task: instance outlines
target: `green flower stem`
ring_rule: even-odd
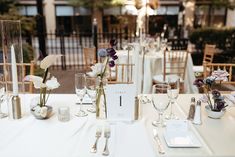
[[[48,73],[49,69],[47,68],[45,71],[43,78],[43,82],[41,83],[45,83]]]
[[[45,99],[45,104],[46,104],[49,98],[50,92],[51,94],[51,90],[49,90],[46,100]]]
[[[107,111],[106,100],[106,96],[104,90],[104,88],[102,88],[102,92],[104,96],[104,101],[105,115],[106,119],[107,117]]]
[[[40,107],[45,106],[46,102],[45,99],[46,101],[46,87],[44,87],[40,89]]]
[[[97,112],[96,113],[96,117],[99,117],[100,115],[100,106],[99,108],[100,104],[100,101],[102,93],[101,94],[101,89],[103,85],[102,86],[102,82],[100,82],[99,87],[97,90],[97,94],[96,107]]]
[[[213,106],[210,98],[209,91],[209,87],[206,87],[206,91],[207,89],[206,94],[208,101],[209,105],[211,108],[212,110],[213,108]]]

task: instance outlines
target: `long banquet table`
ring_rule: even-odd
[[[75,116],[79,106],[75,105],[77,98],[75,94],[53,94],[50,96],[48,104],[54,107],[53,116],[46,120],[37,120],[30,114],[29,110],[30,100],[37,95],[33,94],[26,94],[24,95],[20,95],[22,104],[23,118],[18,120],[11,120],[7,118],[0,119],[0,157],[72,157],[77,157],[102,156],[102,151],[104,147],[105,140],[102,136],[98,144],[98,151],[96,154],[90,153],[91,147],[95,140],[95,134],[97,125],[102,125],[102,122],[96,121],[94,113],[86,117],[79,118]],[[164,129],[158,129],[161,140],[166,153],[163,155],[159,155],[157,144],[153,139],[152,131],[153,127],[151,123],[156,117],[157,113],[150,102],[140,105],[140,120],[129,122],[109,122],[111,129],[111,136],[109,140],[110,156],[115,157],[145,157],[168,156],[234,156],[235,154],[234,144],[235,138],[235,108],[229,108],[224,116],[220,119],[212,119],[207,117],[204,107],[202,107],[202,125],[194,125],[189,122],[190,128],[203,146],[199,148],[168,148],[165,142],[163,135]],[[175,112],[180,119],[185,119],[188,112],[191,97],[195,96],[197,100],[201,96],[197,94],[182,94],[177,98],[178,105],[175,106]],[[61,106],[69,106],[71,113],[71,120],[68,122],[60,122],[57,118],[57,109]],[[6,104],[2,104],[2,108],[5,113],[7,111]],[[153,95],[159,97],[159,101],[161,100],[163,95]],[[89,105],[83,105],[87,108]]]

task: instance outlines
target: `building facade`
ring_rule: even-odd
[[[177,0],[161,0],[157,3],[159,4],[158,8],[154,10],[150,8],[145,10],[146,14],[147,24],[149,34],[154,34],[162,31],[164,24],[166,24],[171,28],[175,28],[180,25],[186,28],[195,28],[209,26],[221,27],[224,26],[232,27],[235,26],[235,10],[230,10],[224,7],[216,8],[214,10],[209,2],[202,1],[190,1],[184,2]],[[43,3],[44,14],[46,21],[46,28],[47,32],[63,29],[65,33],[71,34],[75,31],[86,32],[91,32],[92,26],[92,11],[88,9],[80,7],[74,7],[69,4],[67,0],[44,0]],[[136,29],[137,12],[142,10],[137,10],[135,7],[135,0],[127,0],[124,6],[115,7],[104,9],[102,13],[102,18],[100,22],[98,19],[98,22],[102,23],[102,31],[107,32],[111,31],[113,29],[121,29],[126,28],[131,31]],[[33,16],[37,15],[37,9],[35,0],[20,0],[20,14],[28,16]]]

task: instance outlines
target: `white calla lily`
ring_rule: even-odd
[[[32,75],[27,75],[24,79],[24,81],[29,81],[33,82],[35,88],[38,89],[45,87],[46,87],[46,84],[42,83],[43,79],[41,77]]]
[[[86,73],[90,76],[93,77],[97,76],[102,73],[103,73],[105,66],[105,65],[101,63],[98,63],[93,66],[91,66],[91,70],[93,71]]]
[[[40,66],[41,69],[46,69],[52,65],[58,58],[62,56],[63,55],[51,55],[47,56],[41,61]]]
[[[50,80],[46,81],[46,85],[48,90],[52,90],[58,88],[60,85],[58,81],[56,80],[58,79],[53,76]]]

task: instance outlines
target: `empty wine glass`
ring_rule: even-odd
[[[152,95],[152,102],[154,107],[159,113],[159,123],[153,126],[156,126],[165,127],[166,125],[163,119],[163,114],[164,112],[167,108],[169,104],[168,97],[166,94],[162,94],[161,96],[157,97],[156,95]]]
[[[96,111],[96,90],[97,82],[97,78],[93,77],[86,77],[86,83],[87,93],[89,97],[90,97],[92,101],[92,105],[91,107],[86,110],[93,113],[97,112]]]
[[[79,73],[75,74],[75,90],[78,97],[80,101],[80,105],[78,113],[77,112],[76,116],[81,117],[87,116],[87,114],[82,108],[82,102],[84,97],[86,93],[86,77],[84,73]]]
[[[0,119],[5,118],[3,117],[7,117],[7,114],[2,112],[1,107],[2,104],[5,100],[6,96],[5,89],[5,85],[3,75],[0,75]]]
[[[172,44],[173,43],[169,42],[167,44],[167,50],[170,51],[172,50]]]
[[[170,114],[166,116],[166,119],[177,119],[179,118],[175,115],[174,110],[175,109],[173,109],[176,104],[176,99],[178,98],[180,86],[180,82],[179,78],[169,78],[168,81],[168,85],[167,94],[170,100],[169,105],[170,103]]]
[[[158,83],[154,85],[153,88],[153,92],[157,94],[166,94],[167,93],[168,85],[167,83]],[[158,126],[162,123],[160,119],[160,114],[158,111],[158,119],[153,121],[152,124],[152,125],[157,127]]]

